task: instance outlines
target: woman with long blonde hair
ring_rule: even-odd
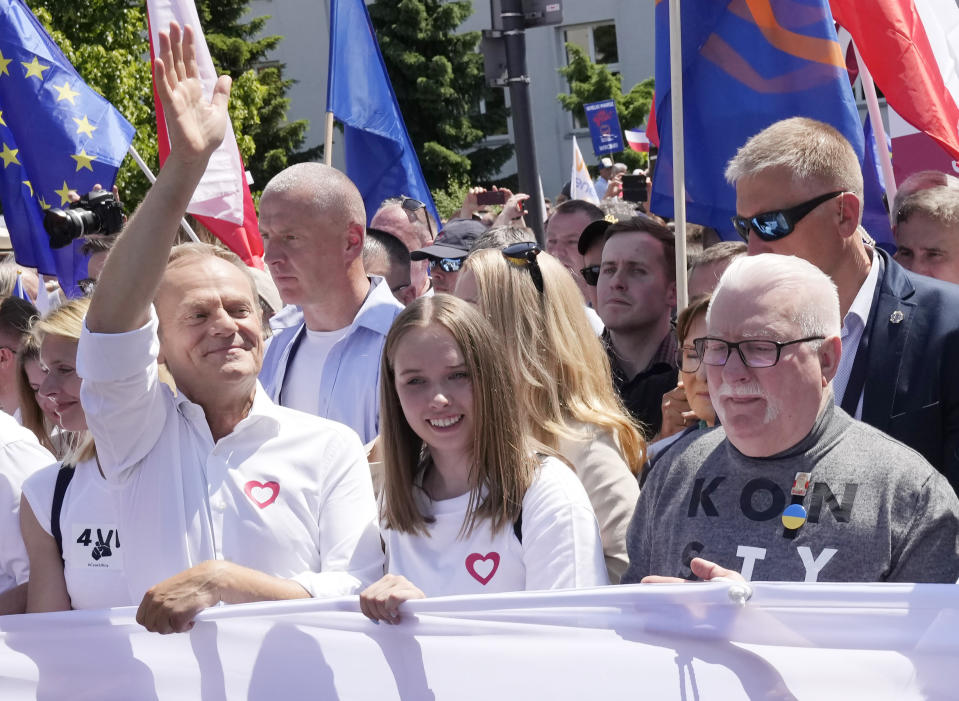
[[[444,595],[592,586],[608,583],[596,521],[584,489],[566,465],[554,457],[548,457],[529,434],[519,406],[513,399],[516,381],[501,358],[501,344],[492,327],[475,308],[448,294],[418,298],[397,317],[386,339],[381,368],[381,427],[385,468],[381,507],[381,533],[386,549],[388,575],[362,592],[361,609],[373,620],[397,621],[399,604],[408,599]]]
[[[27,612],[36,612],[132,605],[123,572],[121,539],[111,495],[97,462],[95,445],[86,427],[86,419],[80,400],[80,380],[75,371],[77,346],[89,299],[75,299],[54,310],[35,324],[31,332],[38,343],[44,376],[38,387],[39,393],[51,400],[61,426],[75,435],[74,448],[58,463],[34,473],[23,484],[20,512],[21,530],[30,562],[30,579],[27,591]]]
[[[476,304],[502,337],[501,360],[515,373],[515,400],[521,404],[533,437],[568,458],[586,489],[599,522],[610,581],[617,584],[628,563],[624,537],[640,491],[636,477],[645,461],[645,441],[614,391],[608,357],[589,324],[578,287],[563,265],[532,243],[519,243],[501,250],[479,250],[468,257],[460,273],[456,294]]]

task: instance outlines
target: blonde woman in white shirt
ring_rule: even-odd
[[[442,294],[416,300],[398,316],[387,338],[382,362],[381,413],[385,477],[381,508],[381,534],[386,547],[388,575],[361,593],[362,612],[372,619],[397,622],[403,601],[429,596],[596,586],[608,584],[597,524],[584,489],[566,463],[537,451],[538,444],[526,435],[512,377],[492,327],[473,306],[451,296]]]
[[[30,579],[27,596],[27,613],[87,608],[106,608],[133,604],[124,573],[122,540],[111,495],[97,462],[95,446],[86,426],[86,418],[79,399],[81,381],[76,372],[76,353],[84,315],[89,305],[89,299],[76,299],[55,310],[35,324],[32,334],[38,343],[44,376],[38,387],[38,393],[52,402],[60,425],[74,436],[76,443],[63,460],[31,475],[23,484],[20,513],[21,529],[30,562]]]

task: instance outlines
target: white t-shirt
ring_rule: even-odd
[[[320,415],[320,387],[324,366],[333,346],[347,335],[351,327],[347,327],[327,332],[304,329],[305,333],[296,350],[291,363],[284,377],[281,399],[284,406],[315,415]]]
[[[388,561],[388,573],[403,575],[428,596],[461,595],[500,592],[601,586],[608,583],[598,525],[583,486],[569,467],[555,458],[545,458],[523,500],[520,544],[512,524],[492,535],[488,520],[477,523],[470,535],[460,538],[460,531],[467,514],[470,493],[449,500],[431,501],[420,489],[416,491],[421,512],[435,519],[429,526],[429,536],[415,535],[382,528]]]
[[[84,327],[78,347],[77,370],[83,379],[81,397],[89,428],[96,441],[100,463],[113,492],[123,538],[124,560],[131,597],[137,602],[154,584],[209,559],[222,559],[301,584],[313,596],[342,596],[352,594],[381,576],[383,566],[370,473],[364,450],[356,433],[344,425],[273,404],[258,383],[250,412],[229,434],[214,442],[203,408],[159,382],[156,360],[159,348],[156,316],[154,312],[145,327],[122,334],[94,334]]]
[[[65,582],[73,609],[98,609],[139,604],[130,597],[124,572],[123,545],[113,500],[106,480],[100,474],[94,458],[78,464],[64,496],[60,516],[62,538]],[[56,483],[61,464],[57,463],[38,471],[24,481],[23,492],[43,530],[52,536],[51,512]]]
[[[29,577],[29,561],[21,535],[19,523],[19,510],[22,484],[27,477],[38,470],[55,462],[55,458],[41,446],[32,432],[22,426],[10,415],[0,411],[0,593],[26,581]]]

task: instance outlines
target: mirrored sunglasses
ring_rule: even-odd
[[[748,218],[737,215],[731,218],[732,223],[743,240],[747,240],[751,229],[764,241],[773,241],[781,239],[792,233],[799,221],[819,206],[827,201],[845,193],[845,191],[835,191],[814,198],[788,209],[778,210],[761,213]]]

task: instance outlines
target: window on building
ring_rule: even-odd
[[[593,63],[605,65],[614,75],[618,75],[620,71],[615,22],[610,21],[584,25],[569,26],[562,29],[562,34],[564,45],[571,44],[578,46],[583,50]],[[573,116],[573,129],[586,129],[587,125],[583,117]],[[569,52],[564,51],[567,64],[570,59]]]
[[[486,135],[488,137],[501,136],[509,136],[509,121],[504,109],[507,105],[507,100],[506,89],[502,88],[492,88],[486,98],[480,100],[479,111],[482,114],[487,114],[491,112],[498,112],[502,114],[502,118],[497,120],[494,124],[490,125]]]

